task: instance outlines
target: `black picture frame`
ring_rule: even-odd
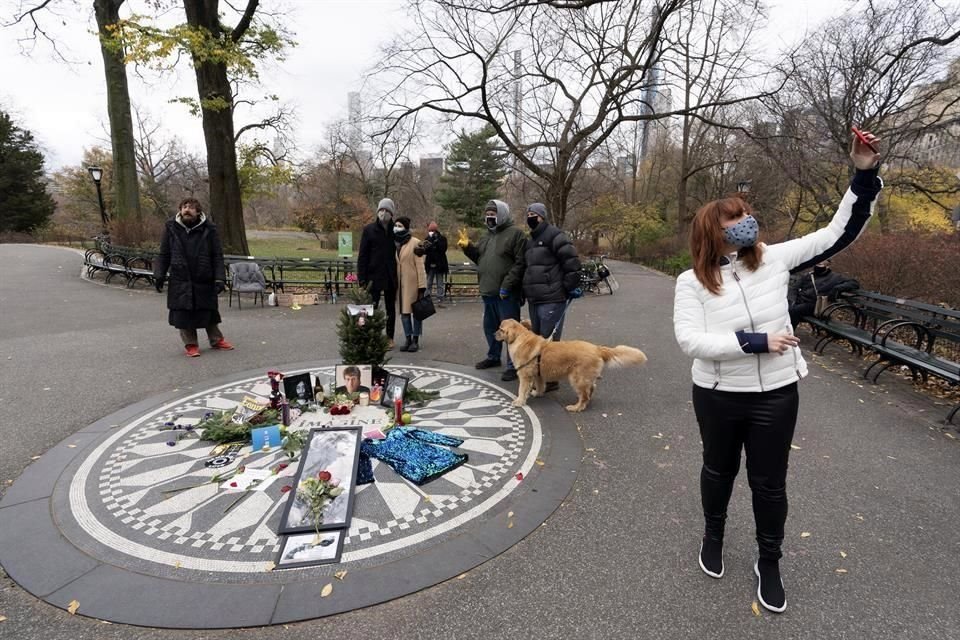
[[[284,377],[283,381],[284,391],[284,395],[292,407],[298,404],[308,404],[314,401],[313,375],[308,372]],[[304,395],[299,394],[297,390],[301,384],[304,385]]]
[[[407,387],[409,383],[409,378],[391,373],[388,376],[381,397],[380,404],[385,407],[394,408],[394,400],[397,394],[399,388],[399,397],[404,400]]]
[[[318,532],[312,531],[307,533],[285,536],[281,538],[280,550],[273,565],[275,570],[291,569],[328,564],[338,563],[340,561],[347,529],[337,529]],[[320,545],[310,544],[318,538],[322,539]],[[322,545],[322,541],[331,540],[330,545]]]
[[[300,463],[280,521],[278,533],[289,534],[345,528],[349,526],[354,504],[354,494],[361,437],[361,428],[357,426],[311,428],[307,442],[302,450]],[[303,480],[322,471],[329,471],[345,490],[326,507],[331,517],[317,527],[314,522],[305,503],[298,495],[298,488]]]

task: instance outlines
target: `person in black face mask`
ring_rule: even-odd
[[[549,338],[552,334],[557,341],[561,339],[566,301],[581,296],[582,292],[579,287],[581,266],[576,249],[565,233],[549,222],[546,206],[541,203],[532,203],[527,207],[526,218],[532,234],[526,243],[525,260],[526,267],[523,278],[523,291],[529,307],[529,313],[533,331],[543,337]],[[552,391],[558,388],[559,382],[548,382],[545,391]]]
[[[495,339],[495,333],[503,319],[520,320],[520,312],[524,266],[525,234],[513,224],[508,205],[500,200],[490,200],[484,209],[484,222],[489,231],[474,246],[464,234],[458,243],[467,257],[478,265],[479,290],[484,304],[483,326],[488,348],[486,357],[475,365],[478,370],[500,366],[503,344]],[[517,380],[517,374],[508,352],[506,369],[500,377],[505,381]]]
[[[367,289],[371,295],[374,308],[378,308],[382,296],[384,300],[387,318],[386,329],[388,340],[388,349],[393,349],[396,321],[396,299],[398,287],[398,279],[393,219],[396,214],[396,206],[392,199],[384,198],[378,203],[377,220],[368,224],[363,228],[360,241],[357,264],[357,274],[360,287]]]
[[[835,301],[840,293],[859,289],[860,285],[857,280],[843,276],[831,270],[829,260],[824,260],[816,265],[808,276],[801,276],[795,291],[794,301],[789,308],[789,313],[792,327],[796,327],[803,318],[814,314],[818,296],[827,296],[831,301]]]

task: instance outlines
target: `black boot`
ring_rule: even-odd
[[[722,542],[714,540],[705,535],[702,540],[698,561],[701,568],[708,576],[719,579],[724,575],[724,568],[722,556]]]
[[[778,561],[774,560],[760,559],[755,565],[755,572],[758,578],[758,587],[757,592],[760,603],[767,609],[776,613],[782,613],[786,608],[785,592],[780,575]]]
[[[406,352],[410,351],[411,349],[412,343],[412,339],[410,335],[406,336],[406,342],[403,346],[399,348],[399,351]]]
[[[419,336],[412,336],[412,342],[409,342],[406,350],[409,352],[417,352],[419,349]]]

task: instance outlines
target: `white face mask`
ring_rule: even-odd
[[[433,237],[437,234],[435,233],[437,232],[432,231],[428,232],[428,236],[432,238]]]
[[[406,230],[403,226],[397,225],[395,226],[394,227],[394,233],[397,234],[403,234]]]

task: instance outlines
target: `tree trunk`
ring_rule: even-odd
[[[677,187],[677,196],[678,200],[677,213],[677,217],[674,223],[674,227],[675,231],[679,232],[683,229],[687,219],[687,192],[689,164],[689,155],[691,120],[689,116],[683,116],[683,122],[679,174],[679,179]]]
[[[548,184],[546,194],[549,207],[550,217],[550,223],[563,230],[567,211],[567,206],[569,195],[571,190],[566,181],[560,176],[555,175],[553,180]]]
[[[116,217],[139,220],[141,216],[139,189],[130,101],[123,52],[106,46],[106,42],[112,35],[106,28],[119,22],[119,9],[125,0],[93,0],[100,39],[107,91],[107,104],[112,150],[113,167],[112,188]]]
[[[240,183],[237,167],[233,113],[233,95],[225,64],[194,54],[193,59],[201,107],[209,180],[209,215],[218,226],[226,254],[249,255],[244,223]],[[187,21],[191,27],[205,29],[216,39],[224,37],[219,20],[218,0],[183,0]]]

